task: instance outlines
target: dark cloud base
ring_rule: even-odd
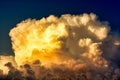
[[[85,67],[81,69],[74,70],[67,68],[63,65],[55,66],[55,65],[51,68],[45,68],[44,66],[40,66],[40,62],[38,61],[31,65],[27,64],[26,64],[20,67],[22,69],[20,70],[16,69],[12,64],[12,63],[9,62],[5,64],[9,69],[9,71],[7,75],[3,74],[3,72],[4,71],[0,70],[0,80],[120,80],[120,69],[118,68],[110,68],[102,70],[98,69],[90,69],[89,67]]]

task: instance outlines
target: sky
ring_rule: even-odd
[[[19,23],[24,20],[29,18],[34,19],[41,19],[43,17],[47,17],[52,14],[52,15],[59,16],[63,14],[72,14],[77,15],[85,13],[95,13],[100,21],[108,21],[109,23],[110,28],[111,26],[111,31],[116,31],[118,35],[120,28],[120,2],[116,0],[18,0],[20,1],[14,0],[0,0],[0,54],[13,54],[10,37],[9,36],[9,31]]]

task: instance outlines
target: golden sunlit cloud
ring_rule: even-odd
[[[16,27],[11,30],[9,34],[11,38],[12,42],[12,46],[15,54],[15,60],[19,66],[27,63],[35,62],[33,61],[38,60],[40,61],[42,65],[49,66],[52,64],[66,64],[64,63],[69,62],[72,60],[79,63],[80,60],[80,64],[86,64],[89,60],[89,64],[87,65],[92,65],[98,67],[107,67],[108,64],[106,60],[102,57],[101,58],[102,52],[103,51],[99,48],[102,44],[102,41],[106,38],[109,31],[108,25],[97,20],[97,18],[95,14],[91,13],[92,14],[73,15],[68,14],[60,16],[59,18],[53,15],[49,16],[50,17],[39,19],[41,20],[29,19],[25,20],[18,24],[17,25]]]
[[[76,80],[80,79],[91,80],[97,80],[101,78],[102,80],[102,75],[108,79],[108,80],[113,79],[119,78],[120,70],[118,67],[117,61],[120,61],[119,56],[120,56],[119,51],[120,53],[120,40],[118,36],[111,34],[110,29],[109,25],[108,27],[108,22],[102,22],[98,20],[96,15],[92,13],[88,14],[85,13],[80,15],[75,15],[65,14],[58,17],[51,15],[48,17],[37,20],[35,19],[27,19],[19,23],[12,29],[10,31],[9,35],[11,39],[12,48],[14,53],[14,57],[13,55],[10,56],[0,55],[0,80],[32,80]],[[111,75],[114,74],[116,75]]]

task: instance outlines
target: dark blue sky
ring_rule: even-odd
[[[58,16],[59,16],[63,14],[75,14],[90,13],[94,13],[99,16],[98,18],[102,21],[108,21],[112,31],[115,30],[119,31],[120,23],[120,2],[116,0],[18,0],[20,1],[14,0],[0,0],[0,54],[4,52],[6,53],[13,54],[11,47],[10,38],[8,35],[9,32],[11,28],[15,27],[17,23],[21,22],[21,21],[26,19],[28,18],[32,18],[39,19],[43,17],[46,17],[52,14]]]

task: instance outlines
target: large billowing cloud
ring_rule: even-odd
[[[80,15],[73,15],[67,14],[60,16],[62,17],[57,17],[53,15],[48,16],[50,17],[39,19],[41,20],[32,19],[28,19],[17,24],[17,26],[12,29],[11,30],[9,34],[11,38],[13,51],[14,49],[15,56],[0,56],[0,79],[3,80],[8,80],[6,79],[13,80],[24,80],[22,79],[28,80],[26,79],[35,80],[51,80],[55,79],[55,80],[59,79],[60,80],[64,79],[65,80],[69,79],[73,80],[82,79],[87,79],[91,80],[96,79],[94,80],[102,79],[104,74],[104,78],[109,79],[107,80],[113,79],[120,78],[120,69],[116,68],[117,65],[120,60],[119,55],[120,57],[119,51],[120,53],[120,41],[119,37],[116,36],[109,33],[110,31],[110,27],[108,26],[108,22],[103,22],[98,20],[96,15],[92,13],[90,14],[85,14],[87,13]],[[101,74],[97,73],[102,73],[102,76]]]
[[[35,61],[36,60],[40,60],[41,64],[44,65],[49,66],[52,64],[65,64],[71,61],[75,61],[75,63],[80,64],[84,64],[91,65],[97,67],[107,67],[108,65],[108,61],[104,58],[102,57],[103,53],[101,46],[102,46],[104,41],[107,37],[108,36],[109,28],[106,22],[100,22],[97,18],[95,14],[91,13],[92,14],[73,15],[68,14],[60,16],[59,18],[53,15],[50,15],[49,17],[38,20],[32,19],[34,20],[28,19],[27,20],[20,22],[22,23],[17,24],[17,26],[11,30],[9,34],[11,38],[12,42],[12,46],[15,54],[15,59],[18,65],[22,65],[29,62],[30,63]]]

